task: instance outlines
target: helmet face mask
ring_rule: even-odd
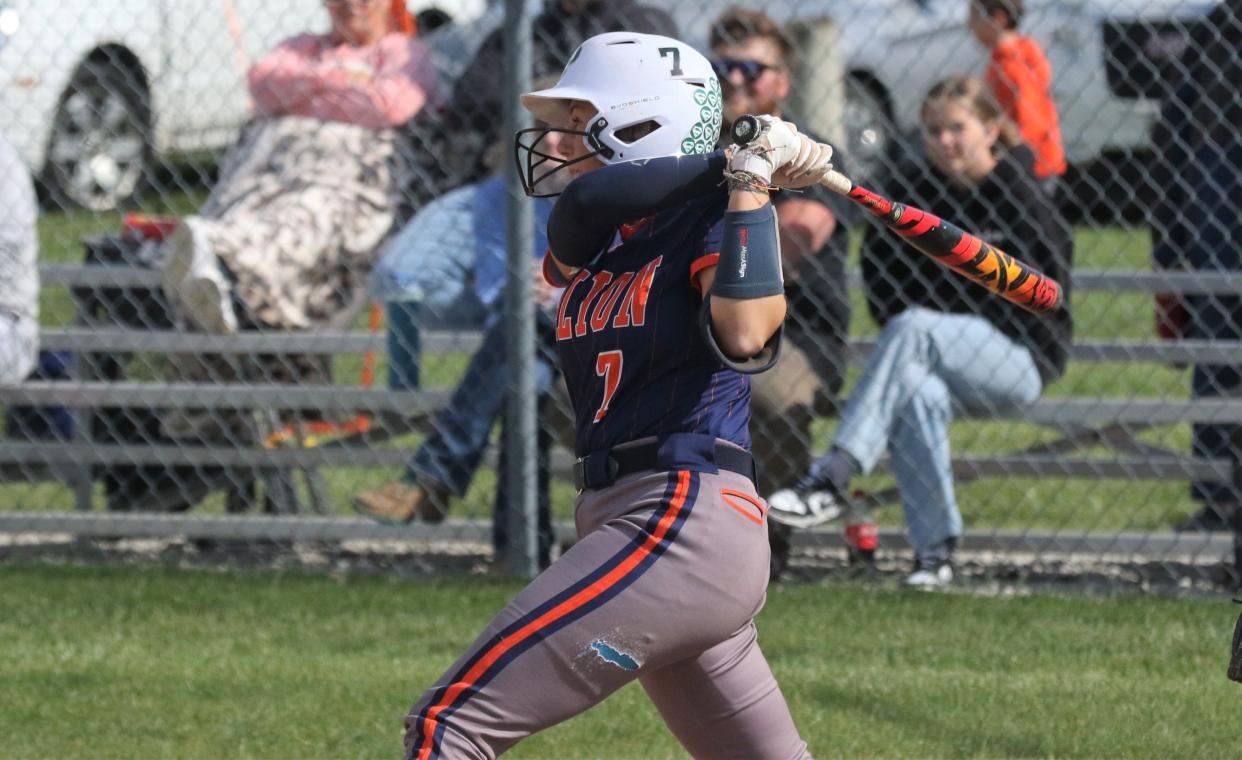
[[[615,152],[599,141],[599,134],[607,124],[607,119],[598,118],[593,121],[590,131],[576,130],[552,126],[542,126],[519,130],[515,136],[515,156],[524,190],[527,195],[536,198],[553,197],[561,193],[571,177],[561,171],[592,158],[599,158],[606,164]],[[542,147],[549,135],[557,135],[562,139],[582,139],[589,149],[587,153],[570,160]]]
[[[585,41],[572,55],[556,86],[522,95],[523,105],[539,120],[553,126],[522,130],[516,135],[515,156],[526,193],[540,197],[556,195],[568,179],[552,176],[569,166],[594,157],[606,164],[680,155],[704,154],[714,150],[719,134],[723,110],[719,81],[708,60],[688,45],[667,37],[623,32],[600,34]],[[565,139],[582,140],[588,153],[570,160],[539,146],[553,131]],[[569,105],[575,101],[587,103],[597,112],[585,130],[570,129],[566,125]]]

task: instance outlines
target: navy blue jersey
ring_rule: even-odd
[[[612,247],[581,270],[565,290],[557,314],[557,345],[576,417],[576,451],[579,456],[641,438],[679,433],[703,433],[749,449],[749,379],[722,366],[707,346],[697,323],[703,299],[696,280],[700,271],[718,261],[727,197],[723,190],[696,199],[619,230]]]

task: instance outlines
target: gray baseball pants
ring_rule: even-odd
[[[747,478],[727,471],[714,474],[683,471],[639,473],[621,478],[609,488],[581,493],[575,510],[580,540],[506,606],[455,664],[414,704],[406,719],[406,758],[492,759],[525,737],[587,710],[637,678],[678,740],[693,757],[720,760],[801,760],[810,756],[758,644],[753,620],[765,600],[769,558],[765,507]]]

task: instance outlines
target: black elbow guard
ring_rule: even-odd
[[[707,295],[704,299],[700,309],[699,324],[703,338],[714,355],[725,367],[743,374],[759,374],[774,367],[779,357],[783,325],[779,327],[769,339],[759,353],[754,356],[740,360],[729,357],[721,349],[713,334],[710,306],[711,295]]]
[[[711,293],[716,296],[738,299],[751,299],[783,294],[784,290],[775,209],[770,203],[760,208],[747,211],[726,211],[724,218],[723,241]]]

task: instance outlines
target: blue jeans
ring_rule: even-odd
[[[388,387],[393,390],[414,390],[421,386],[421,330],[436,327],[444,327],[452,329],[483,329],[487,323],[487,308],[469,294],[443,310],[414,301],[390,301],[386,303],[387,323]]]
[[[485,334],[482,344],[473,356],[448,405],[436,415],[431,436],[419,448],[407,468],[407,481],[437,488],[457,497],[463,496],[477,471],[494,425],[504,412],[510,376],[505,353],[506,347],[503,321],[497,321]],[[547,396],[558,371],[553,347],[554,335],[550,318],[541,314],[537,319],[538,344],[534,369],[536,392],[541,399]],[[551,549],[551,531],[547,453],[552,440],[540,429],[539,515],[541,556]],[[503,478],[498,478],[494,523],[494,543],[497,551],[503,551],[506,544],[507,496],[503,491]],[[504,472],[507,455],[502,445],[499,471]]]
[[[474,283],[479,252],[479,231],[474,223],[478,186],[470,185],[447,193],[426,206],[387,242],[369,277],[369,289],[373,298],[386,302],[388,321],[389,387],[395,390],[416,390],[420,381],[421,347],[418,330],[444,326],[469,329],[484,327],[494,308],[480,298]],[[503,213],[497,221],[503,231]],[[503,270],[498,274],[503,284]]]
[[[872,469],[887,448],[901,495],[910,541],[918,557],[932,557],[944,540],[962,535],[962,521],[954,493],[947,426],[956,410],[995,411],[1035,402],[1043,386],[1030,350],[1009,338],[986,319],[972,315],[942,313],[922,308],[910,308],[891,320],[881,333],[878,344],[846,406],[833,445],[851,455],[866,473]]]

